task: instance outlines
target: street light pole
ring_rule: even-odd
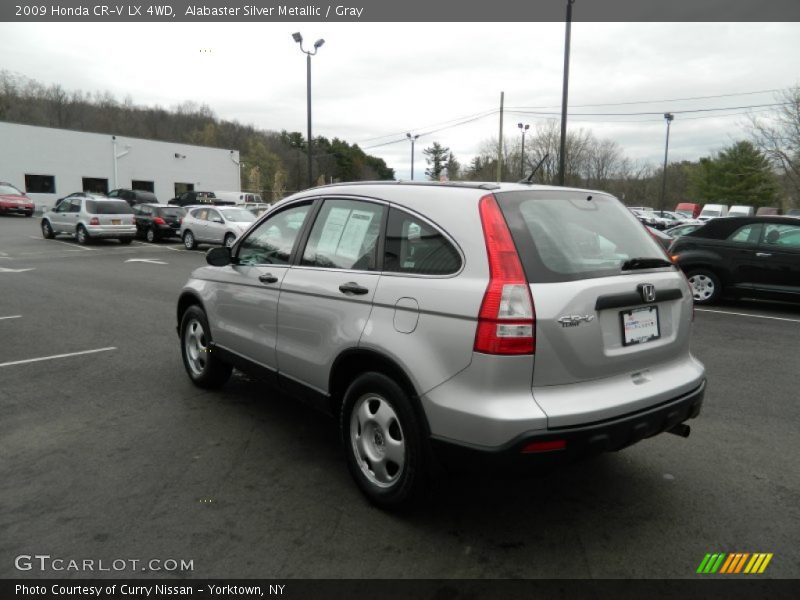
[[[411,173],[410,180],[413,181],[414,179],[414,154],[415,142],[419,135],[419,134],[412,136],[410,133],[406,133],[407,138],[411,141]]]
[[[520,178],[524,178],[524,159],[525,137],[526,133],[530,126],[529,124],[518,123],[518,127],[520,128],[522,135],[521,157],[520,160]]]
[[[567,116],[568,92],[569,70],[570,45],[571,35],[572,7],[575,0],[567,0],[565,42],[563,81],[562,98],[561,131],[559,159],[559,185],[564,186],[565,182],[565,164],[566,142]]]
[[[673,119],[674,119],[674,115],[670,113],[665,113],[664,116],[667,125],[665,149],[665,153],[662,177],[662,185],[660,203],[660,211],[664,211],[666,178],[667,174],[667,166],[669,142],[670,126]]]
[[[312,146],[313,142],[312,133],[311,102],[311,56],[316,55],[317,51],[324,43],[324,39],[318,39],[314,44],[313,51],[308,51],[303,48],[303,39],[301,33],[297,32],[291,35],[296,43],[300,44],[300,48],[307,56],[307,142],[308,176],[308,183],[309,187],[313,187],[312,158]]]

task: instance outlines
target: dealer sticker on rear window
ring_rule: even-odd
[[[638,308],[620,312],[623,331],[623,345],[625,346],[644,343],[660,337],[658,314],[658,310],[656,306],[650,306],[648,307]]]

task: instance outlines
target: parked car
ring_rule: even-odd
[[[657,218],[654,213],[645,210],[640,208],[629,208],[630,212],[642,223],[647,226],[655,228],[659,224],[659,220]]]
[[[648,231],[655,241],[666,251],[668,250],[670,246],[673,241],[673,238],[662,231],[653,227],[645,226]]]
[[[227,246],[232,245],[236,238],[244,232],[250,224],[255,221],[255,216],[250,212],[242,208],[233,206],[222,206],[208,207],[201,206],[190,208],[182,220],[180,228],[180,235],[186,248],[190,250],[196,248],[199,243],[208,244],[221,244]]]
[[[35,205],[26,194],[11,184],[6,182],[0,182],[0,214],[21,214],[31,218],[35,209]]]
[[[741,216],[752,216],[756,213],[754,207],[745,205],[735,205],[730,207],[727,215],[728,217]]]
[[[168,237],[181,238],[180,229],[181,221],[186,213],[186,208],[161,204],[139,204],[134,207],[134,213],[137,230],[137,235],[152,243]]]
[[[795,209],[788,209],[785,216],[800,217],[800,208],[793,208]]]
[[[711,219],[722,217],[726,217],[728,212],[728,206],[720,204],[705,204],[697,219],[704,222],[705,222]]]
[[[776,207],[759,207],[756,212],[756,216],[776,216],[781,214],[781,209]]]
[[[175,205],[184,207],[199,204],[222,205],[234,205],[235,201],[217,199],[214,192],[192,191],[187,191],[172,199],[167,203],[170,205]]]
[[[704,223],[700,222],[694,223],[686,223],[669,228],[663,232],[672,238],[677,238],[687,234],[700,228],[704,226]]]
[[[232,191],[214,191],[216,198],[231,202],[237,205],[248,203],[263,203],[262,195],[249,192],[239,191],[240,192]]]
[[[727,293],[734,296],[784,300],[800,302],[800,223],[796,218],[775,216],[732,217],[710,221],[703,227],[676,240],[670,250],[677,263],[685,272],[691,286],[694,299],[697,304],[713,303]]]
[[[132,207],[142,203],[153,204],[157,204],[158,200],[154,193],[152,192],[142,190],[116,189],[108,193],[108,198],[118,198],[126,201]]]
[[[664,225],[663,230],[691,220],[684,215],[673,211],[662,210],[664,211],[652,211],[659,219],[661,219]]]
[[[105,196],[87,193],[77,193],[66,197],[54,208],[44,213],[41,223],[43,238],[50,239],[61,233],[74,235],[79,244],[87,244],[98,238],[117,238],[121,244],[129,244],[137,233],[132,209],[124,200],[110,199]]]
[[[254,214],[254,216],[258,217],[270,208],[271,204],[261,203],[246,203],[237,205],[249,211]]]
[[[260,373],[293,394],[320,402],[337,416],[348,469],[365,495],[380,507],[397,507],[414,501],[426,489],[434,454],[448,461],[557,462],[624,447],[664,431],[688,435],[686,420],[699,414],[705,387],[704,367],[689,353],[692,302],[687,280],[620,201],[602,192],[519,184],[377,182],[326,186],[301,192],[279,202],[230,247],[210,249],[205,266],[194,271],[178,299],[177,316],[181,355],[189,378],[201,388],[219,387],[230,377],[232,366]]]
[[[680,213],[691,219],[696,219],[700,214],[702,209],[700,205],[701,204],[685,202],[681,202],[676,205],[675,212]]]

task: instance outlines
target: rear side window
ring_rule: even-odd
[[[761,230],[761,224],[755,223],[751,223],[740,228],[728,237],[728,241],[739,243],[749,243],[754,244],[758,243]]]
[[[616,199],[608,195],[592,192],[558,191],[536,192],[500,192],[495,195],[509,227],[530,283],[547,283],[619,275],[623,263],[632,258],[665,259],[664,253],[635,216]]]
[[[86,212],[93,214],[133,214],[132,208],[124,201],[111,200],[107,201],[101,201],[87,200],[85,204],[86,206]]]
[[[461,268],[461,259],[458,252],[442,233],[421,219],[401,210],[391,208],[389,212],[385,250],[384,271],[410,274],[443,275],[456,273]]]
[[[354,200],[341,200],[335,199],[325,201],[313,226],[302,259],[302,265],[329,268],[360,270],[374,270],[377,265],[377,244],[381,229],[383,216],[386,207],[377,204]]]

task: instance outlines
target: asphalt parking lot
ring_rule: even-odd
[[[689,439],[666,434],[559,472],[527,477],[462,476],[442,482],[428,505],[401,517],[372,508],[362,497],[348,475],[332,419],[273,392],[251,378],[236,376],[221,391],[205,392],[191,385],[183,370],[175,330],[175,301],[191,269],[204,263],[204,252],[183,250],[182,245],[104,242],[82,247],[66,238],[42,240],[37,219],[0,217],[0,577],[87,576],[105,573],[21,572],[14,565],[17,555],[45,554],[66,559],[192,559],[194,570],[170,575],[197,577],[368,578],[692,578],[706,552],[766,552],[775,554],[763,577],[800,578],[800,435],[800,306],[750,302],[726,303],[696,312],[692,350],[707,366],[709,382],[703,414],[693,422]]]

